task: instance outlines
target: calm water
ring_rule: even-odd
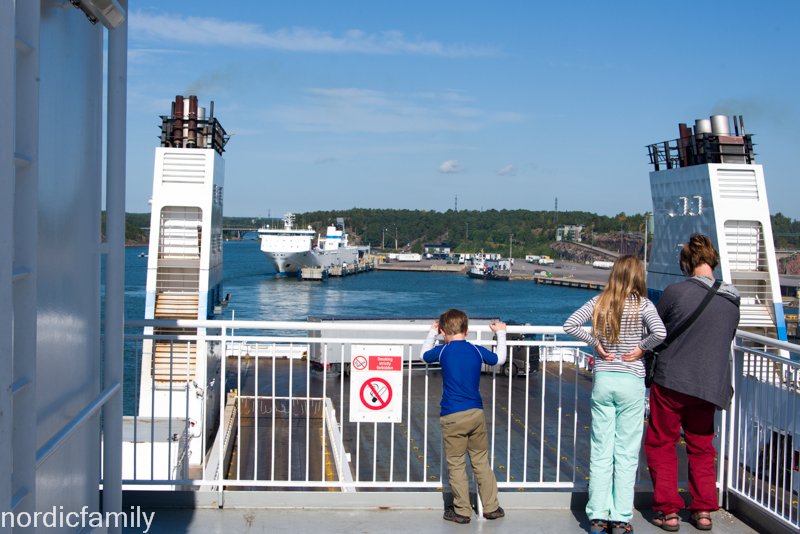
[[[331,278],[325,283],[300,281],[295,278],[275,278],[274,270],[260,251],[260,243],[253,241],[232,241],[224,243],[224,272],[223,293],[231,293],[231,302],[224,316],[229,320],[234,310],[236,320],[256,320],[305,321],[308,316],[435,316],[452,307],[460,308],[472,316],[493,316],[505,321],[513,321],[535,325],[561,325],[573,311],[595,295],[594,291],[539,285],[532,282],[490,282],[471,279],[465,275],[374,271],[344,278]],[[144,318],[146,276],[148,258],[138,256],[148,251],[147,247],[127,247],[126,252],[125,299],[125,316],[129,319]],[[125,380],[125,414],[133,414],[134,400],[134,377],[138,372],[134,361],[135,347],[132,341],[126,343]],[[142,329],[128,328],[125,333],[138,334]]]
[[[530,282],[490,282],[471,279],[465,275],[374,271],[344,278],[331,278],[325,283],[300,281],[295,278],[274,278],[275,272],[259,249],[259,243],[252,241],[230,241],[224,243],[224,273],[223,292],[233,295],[225,316],[227,320],[235,310],[235,320],[272,320],[305,321],[309,315],[368,316],[436,316],[451,307],[463,309],[470,315],[494,316],[502,320],[541,325],[561,325],[572,312],[596,294],[592,291],[540,285]],[[145,293],[147,258],[137,256],[147,251],[147,247],[127,247],[126,252],[126,318],[143,318]]]

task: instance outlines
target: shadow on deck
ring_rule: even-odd
[[[419,509],[380,509],[352,510],[311,508],[293,509],[228,508],[224,509],[146,509],[147,514],[155,513],[148,534],[170,533],[203,534],[241,532],[257,532],[328,533],[432,533],[460,531],[548,533],[565,532],[588,532],[589,524],[582,510],[558,509],[541,509],[535,510],[507,509],[506,517],[495,521],[479,520],[474,515],[470,525],[457,525],[443,520],[441,510]],[[728,512],[721,510],[713,514],[714,526],[712,531],[721,534],[736,534],[775,532],[767,529],[754,529]],[[645,507],[634,511],[632,523],[636,532],[642,534],[654,534],[664,532],[649,522],[653,514]],[[688,511],[682,514],[681,532],[691,532],[695,530],[688,522]],[[145,526],[143,522],[140,528],[126,528],[123,532],[143,532]],[[531,495],[531,504],[535,506],[535,495]]]

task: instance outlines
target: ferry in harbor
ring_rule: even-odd
[[[510,260],[494,259],[489,259],[483,253],[474,255],[471,265],[466,274],[471,278],[487,280],[508,281],[510,277]]]
[[[302,268],[319,268],[326,269],[330,267],[352,265],[369,255],[369,247],[349,246],[348,235],[345,231],[344,218],[338,218],[335,226],[328,226],[325,238],[320,237],[314,244],[315,232],[310,225],[305,229],[294,228],[295,216],[291,213],[286,213],[283,218],[284,228],[271,228],[267,226],[259,230],[262,252],[275,269],[278,277],[297,276]]]

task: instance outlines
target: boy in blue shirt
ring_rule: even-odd
[[[421,359],[428,363],[439,362],[442,369],[443,391],[441,406],[440,421],[454,505],[447,508],[443,519],[461,524],[469,523],[472,510],[469,500],[465,454],[469,455],[484,510],[492,510],[483,514],[486,519],[496,519],[504,516],[504,511],[499,505],[496,479],[488,459],[488,439],[482,402],[479,387],[482,364],[501,365],[506,362],[506,324],[497,320],[489,326],[497,336],[497,355],[482,347],[474,345],[465,340],[468,333],[468,316],[457,308],[445,311],[432,325],[421,351]],[[434,347],[438,332],[442,334],[445,344]]]

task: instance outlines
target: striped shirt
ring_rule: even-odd
[[[581,328],[584,323],[591,322],[594,308],[600,296],[595,297],[571,315],[564,325],[564,329],[566,333],[594,347],[601,343],[606,352],[615,356],[614,361],[606,361],[598,355],[594,361],[594,372],[627,372],[641,378],[645,378],[645,369],[642,359],[632,362],[623,362],[621,356],[631,351],[637,346],[645,352],[659,345],[666,337],[666,330],[654,305],[646,298],[640,298],[638,324],[631,324],[634,319],[633,307],[636,299],[633,295],[629,295],[625,304],[618,343],[614,344],[609,343],[603,334],[597,337]]]

